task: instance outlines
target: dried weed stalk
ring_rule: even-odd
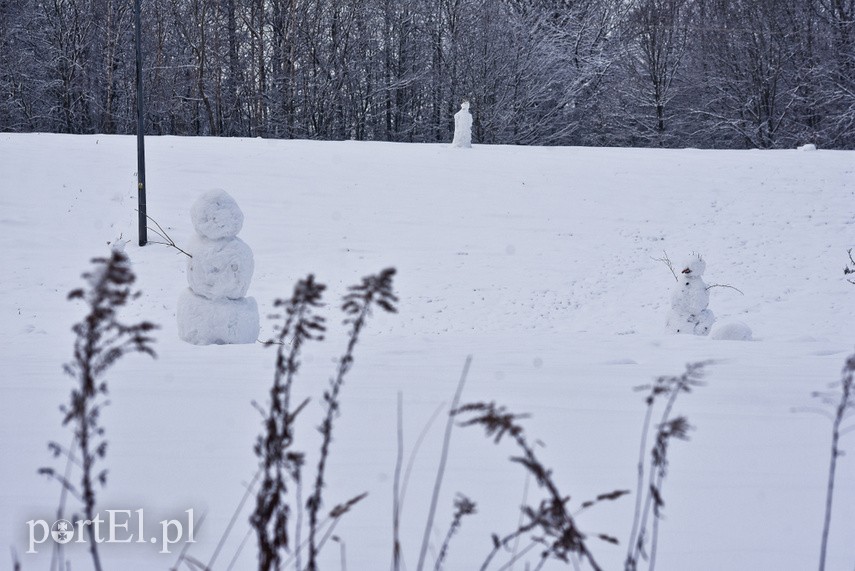
[[[854,429],[855,426],[843,427],[843,423],[855,413],[855,386],[853,386],[853,377],[855,373],[855,354],[851,354],[847,359],[843,369],[841,382],[834,384],[839,386],[840,393],[828,391],[814,394],[815,397],[820,399],[824,405],[832,407],[833,414],[829,415],[832,420],[832,434],[831,453],[828,476],[824,520],[822,533],[819,570],[823,571],[825,567],[832,512],[837,460],[843,453],[839,446],[840,436]]]
[[[688,433],[691,428],[685,416],[671,417],[677,397],[681,394],[703,385],[704,368],[710,362],[699,362],[687,365],[685,372],[679,376],[665,376],[657,378],[652,384],[640,386],[635,389],[648,391],[645,401],[647,407],[643,424],[637,469],[636,503],[625,563],[625,571],[636,571],[641,559],[648,560],[648,569],[654,570],[658,538],[658,525],[664,505],[663,486],[669,467],[667,454],[669,445],[673,439],[688,440]],[[656,404],[661,400],[665,401],[654,439],[654,445],[647,460],[647,446]],[[649,467],[645,475],[645,465],[649,461]]]
[[[305,455],[289,450],[294,440],[293,421],[306,402],[292,411],[290,401],[294,377],[299,368],[299,355],[304,342],[312,340],[322,340],[325,331],[324,318],[314,312],[322,306],[321,299],[325,286],[315,281],[312,274],[296,284],[292,297],[288,300],[276,299],[273,307],[284,308],[284,323],[276,329],[276,338],[268,341],[266,346],[277,346],[277,358],[268,408],[264,413],[264,433],[258,437],[255,447],[255,454],[259,458],[262,475],[260,487],[256,495],[256,508],[249,521],[257,535],[259,571],[277,570],[281,564],[283,551],[288,547],[288,524],[290,509],[287,499],[288,479],[298,482]]]
[[[586,543],[586,535],[582,533],[568,509],[569,496],[561,494],[551,472],[539,459],[518,421],[527,415],[515,415],[497,404],[480,402],[465,405],[456,410],[455,414],[469,419],[461,421],[461,426],[481,426],[497,445],[506,436],[510,437],[521,451],[521,455],[512,457],[510,461],[521,464],[547,496],[536,505],[523,505],[524,520],[518,529],[502,538],[493,534],[493,548],[480,567],[485,571],[499,551],[508,548],[516,538],[527,535],[534,542],[542,545],[538,569],[549,559],[569,562],[575,558],[587,563],[596,571],[601,569]],[[598,497],[600,501],[614,500],[630,492],[618,490]],[[595,534],[596,538],[611,543],[617,543],[617,538],[604,534]]]
[[[69,403],[60,407],[63,417],[62,426],[72,426],[74,438],[70,449],[55,442],[47,444],[55,458],[64,455],[80,468],[80,480],[78,485],[67,476],[50,467],[42,468],[38,472],[59,482],[69,493],[82,502],[86,521],[95,520],[96,488],[106,486],[107,470],[96,466],[106,458],[107,441],[104,437],[105,429],[100,422],[100,413],[107,404],[108,387],[105,378],[107,371],[124,356],[130,353],[142,353],[155,356],[152,346],[154,339],[149,335],[157,326],[145,321],[128,326],[118,320],[118,310],[141,294],[130,289],[136,279],[128,258],[120,249],[113,249],[110,258],[93,258],[94,269],[82,275],[89,287],[72,290],[68,295],[68,300],[81,300],[88,305],[89,313],[71,328],[75,335],[73,360],[64,366],[64,371],[77,382],[71,391]],[[87,525],[89,549],[96,571],[102,570],[93,526]]]
[[[362,283],[351,287],[343,299],[342,310],[346,315],[345,324],[350,326],[349,341],[345,352],[340,360],[336,376],[330,380],[329,389],[324,392],[325,415],[319,430],[322,436],[320,455],[313,490],[306,503],[308,515],[309,537],[307,570],[317,571],[317,557],[319,552],[318,529],[318,515],[323,503],[323,491],[325,484],[325,475],[332,439],[334,419],[338,416],[340,407],[340,392],[347,374],[352,366],[355,346],[372,310],[376,306],[387,312],[395,312],[398,299],[393,292],[394,268],[387,268],[379,273],[363,278]]]

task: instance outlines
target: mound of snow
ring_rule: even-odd
[[[799,146],[796,150],[803,151],[816,151],[817,149],[816,145],[814,144],[804,144],[806,145]]]
[[[730,322],[724,322],[717,325],[711,331],[710,336],[712,339],[721,340],[746,341],[752,340],[752,331],[749,326],[742,322],[738,321],[732,321]]]

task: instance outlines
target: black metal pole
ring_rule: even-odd
[[[139,246],[145,246],[147,242],[147,224],[146,201],[145,170],[144,127],[144,108],[142,74],[141,20],[140,0],[134,0],[136,58],[136,86],[137,108],[137,149],[138,171],[138,210]]]

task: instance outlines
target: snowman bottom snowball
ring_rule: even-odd
[[[211,300],[195,294],[188,288],[179,297],[177,308],[178,335],[183,341],[197,345],[224,344],[245,344],[254,343],[258,338],[260,331],[259,313],[256,301],[252,297],[237,299],[221,299]]]

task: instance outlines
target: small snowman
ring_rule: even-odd
[[[708,287],[702,278],[706,265],[702,258],[698,255],[692,257],[681,266],[681,270],[677,277],[677,284],[671,295],[671,309],[668,316],[666,327],[671,333],[683,333],[699,335],[708,335],[715,318],[713,313],[708,309],[709,297]]]
[[[198,198],[191,208],[191,218],[196,234],[188,248],[192,255],[187,266],[188,289],[183,292],[178,300],[177,317],[179,335],[182,340],[197,345],[255,343],[260,331],[258,308],[254,297],[245,298],[254,268],[253,252],[237,235],[243,224],[243,214],[234,199],[225,191],[217,189],[205,193]]]
[[[453,140],[451,146],[461,148],[471,148],[471,131],[473,120],[471,113],[469,111],[470,105],[469,101],[465,100],[461,103],[461,109],[454,115],[455,127]]]

